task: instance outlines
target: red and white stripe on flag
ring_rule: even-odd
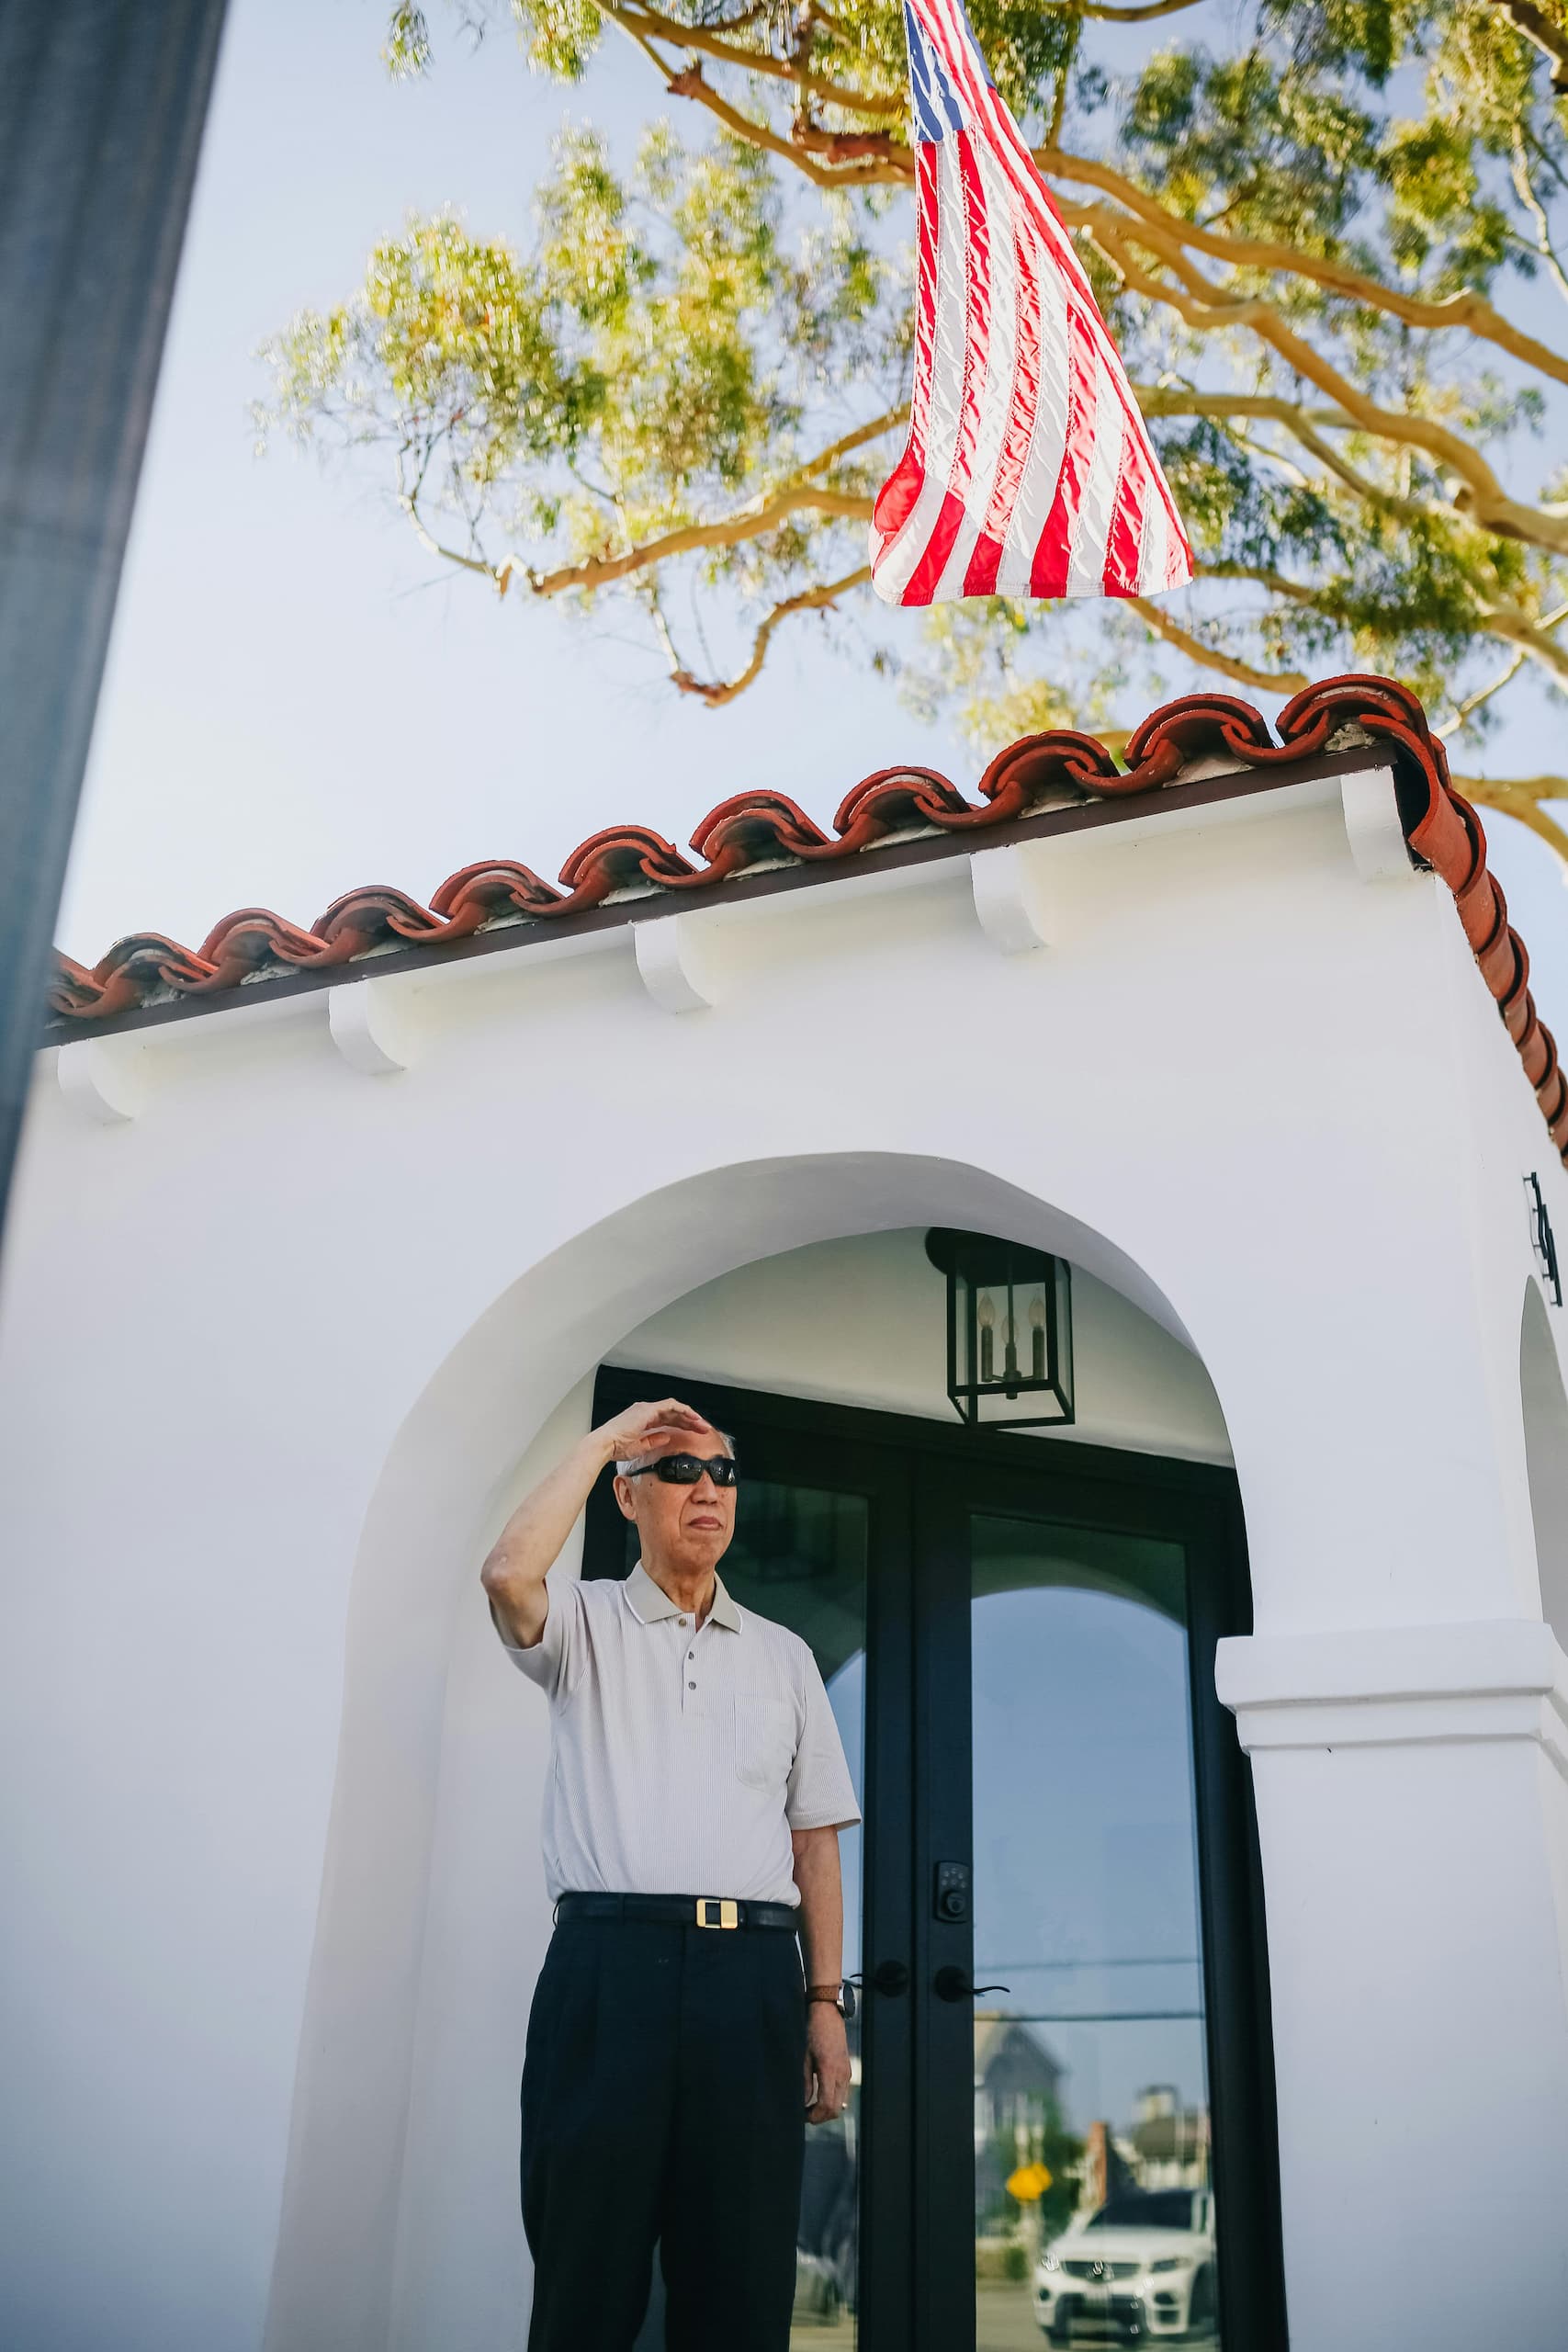
[[[914,381],[908,447],[876,500],[870,533],[873,584],[886,603],[910,606],[991,594],[1047,598],[1153,594],[1190,582],[1191,550],[1126,376],[1065,227],[1013,118],[993,85],[960,0],[906,0],[918,176],[918,262]]]

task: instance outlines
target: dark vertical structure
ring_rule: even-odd
[[[0,8],[0,1216],[2,1219],[45,992],[48,961],[219,44],[225,0],[5,0]]]

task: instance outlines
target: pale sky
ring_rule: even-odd
[[[231,908],[260,903],[306,924],[346,888],[392,882],[425,899],[447,872],[483,856],[518,856],[550,876],[575,842],[611,821],[649,821],[682,843],[706,809],[744,787],[784,789],[823,822],[861,775],[903,758],[938,766],[970,789],[978,765],[952,730],[924,727],[900,706],[894,686],[827,652],[809,619],[787,625],[760,684],[728,709],[712,712],[675,696],[649,654],[594,637],[562,613],[506,604],[423,556],[362,471],[324,472],[284,446],[258,461],[246,408],[267,389],[254,349],[303,302],[329,303],[357,283],[368,248],[412,207],[461,206],[474,230],[527,243],[530,193],[563,116],[628,131],[651,107],[647,69],[615,47],[576,93],[531,77],[502,30],[472,57],[446,36],[430,82],[394,85],[379,63],[385,0],[232,0],[59,933],[66,951],[91,963],[123,932],[156,929],[193,945]],[[1545,1015],[1568,1034],[1568,902],[1551,854],[1501,818],[1487,825]],[[1495,774],[1562,766],[1561,721],[1540,706],[1486,749]],[[919,636],[914,615],[881,618],[878,633]],[[1205,682],[1191,672],[1171,678],[1179,693]]]
[[[973,778],[970,755],[902,710],[891,687],[811,650],[816,623],[799,621],[756,689],[727,711],[709,711],[673,694],[650,654],[596,638],[565,614],[494,596],[423,555],[363,472],[323,469],[283,443],[258,461],[246,405],[269,389],[254,348],[303,302],[328,303],[358,283],[369,247],[411,209],[460,203],[475,230],[528,241],[531,194],[562,117],[633,126],[648,109],[645,82],[611,47],[591,84],[570,93],[530,75],[503,29],[473,58],[445,39],[430,83],[392,85],[378,60],[386,10],[377,0],[232,0],[100,712],[61,939],[73,954],[94,960],[119,932],[153,928],[196,943],[229,908],[260,902],[307,923],[347,887],[392,881],[425,898],[448,872],[480,856],[520,856],[550,876],[577,841],[615,820],[649,821],[682,842],[705,812],[739,788],[783,788],[823,819],[861,775],[906,756]]]

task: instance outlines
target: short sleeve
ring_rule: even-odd
[[[507,1656],[518,1669],[554,1699],[564,1697],[576,1678],[583,1645],[581,1592],[578,1578],[552,1571],[546,1580],[547,1618],[539,1642],[526,1648],[509,1644],[496,1628]]]
[[[862,1819],[839,1731],[815,1657],[806,1651],[805,1722],[787,1786],[785,1813],[791,1830],[852,1826]]]

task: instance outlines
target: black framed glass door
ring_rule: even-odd
[[[844,1840],[847,1973],[862,1979],[852,2099],[842,2124],[811,2132],[799,2225],[793,2352],[1015,2352],[1027,2344],[1176,2340],[1227,2352],[1270,2352],[1285,2344],[1265,1961],[1247,1767],[1213,1690],[1213,1643],[1247,1623],[1245,1557],[1229,1473],[1079,1445],[992,1435],[606,1366],[596,1384],[596,1420],[639,1396],[679,1392],[735,1434],[742,1467],[736,1541],[722,1572],[739,1601],[798,1631],[816,1652],[855,1777],[866,1826]],[[590,1504],[583,1573],[624,1575],[628,1537],[605,1483]],[[637,2352],[663,2342],[655,2309]]]

